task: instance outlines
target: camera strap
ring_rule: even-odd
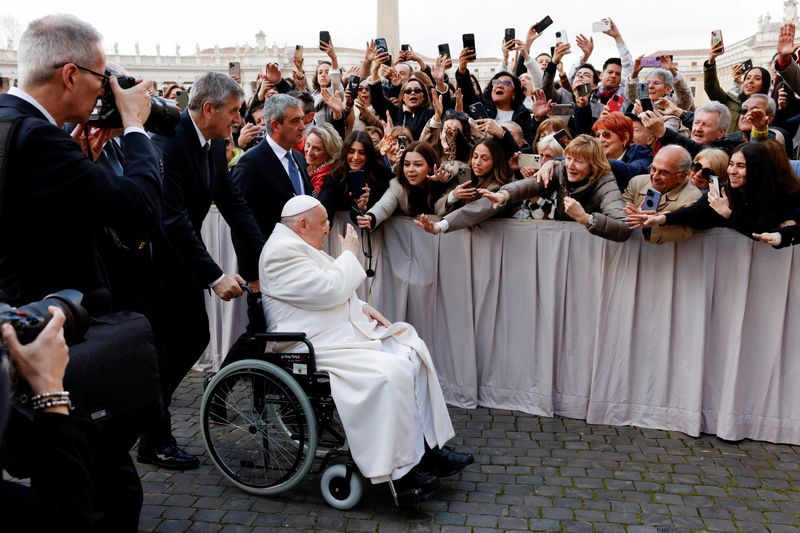
[[[11,149],[11,141],[13,137],[12,132],[22,117],[16,117],[14,118],[6,118],[0,119],[0,220],[2,220],[3,209],[4,205],[4,189],[7,172],[8,159]]]

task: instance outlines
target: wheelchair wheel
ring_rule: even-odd
[[[286,372],[273,364],[258,360],[243,360],[227,366],[212,379],[204,394],[201,406],[201,418],[205,445],[213,462],[230,481],[245,491],[260,495],[274,495],[292,488],[306,476],[314,461],[317,443],[317,431],[314,413],[307,396],[298,383]]]
[[[342,464],[335,464],[328,467],[322,474],[320,484],[323,497],[330,506],[336,509],[343,510],[347,510],[352,508],[359,503],[363,492],[361,479],[357,471],[354,466]],[[348,479],[348,469],[350,474]]]

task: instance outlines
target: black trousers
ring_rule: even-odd
[[[167,284],[157,297],[159,304],[154,312],[153,323],[154,336],[159,347],[159,365],[164,409],[150,427],[142,435],[140,443],[153,446],[167,444],[171,441],[172,435],[169,408],[174,393],[183,379],[205,350],[210,340],[208,318],[202,289],[195,287],[183,287]]]

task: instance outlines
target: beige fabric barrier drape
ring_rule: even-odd
[[[370,293],[376,307],[390,319],[411,322],[429,345],[447,401],[462,407],[484,406],[518,410],[545,416],[561,415],[599,424],[632,425],[681,431],[691,435],[710,432],[730,441],[745,438],[800,444],[800,318],[800,275],[794,266],[800,249],[775,250],[724,228],[698,233],[689,241],[656,246],[644,244],[638,231],[626,243],[615,243],[593,236],[576,223],[493,220],[472,229],[434,237],[421,231],[406,217],[393,217],[372,235],[377,271]],[[337,219],[337,232],[344,221]]]

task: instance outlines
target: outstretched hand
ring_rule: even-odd
[[[414,220],[414,222],[418,227],[427,232],[435,235],[440,232],[440,228],[432,222],[427,214],[422,214],[419,218]]]
[[[777,232],[771,232],[769,233],[759,233],[761,234],[754,233],[753,238],[759,241],[763,242],[772,246],[777,247],[781,245],[782,239],[781,234]]]

